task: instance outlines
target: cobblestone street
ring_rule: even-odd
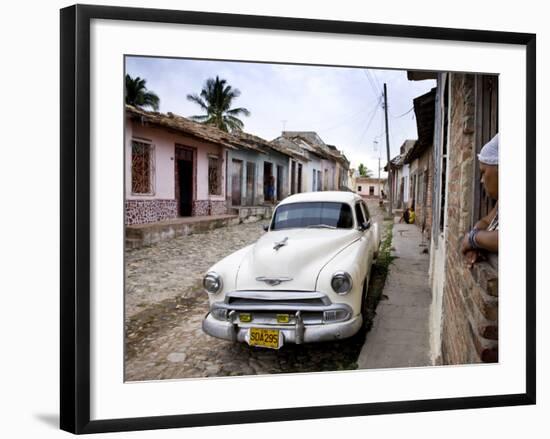
[[[344,370],[357,368],[356,362],[365,340],[364,330],[349,339],[335,342],[301,345],[286,345],[277,351],[251,347],[243,343],[233,343],[203,334],[201,323],[208,310],[208,299],[201,286],[202,275],[211,265],[232,252],[256,241],[264,232],[262,226],[266,221],[223,227],[205,233],[181,237],[139,249],[126,251],[126,326],[125,380],[135,381],[199,377]],[[368,204],[375,221],[381,221],[381,215],[375,203]]]

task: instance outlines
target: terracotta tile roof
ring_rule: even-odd
[[[349,160],[333,145],[325,144],[315,131],[283,131],[281,137],[289,139],[302,148],[319,156],[325,159],[338,161],[346,167],[349,167]]]
[[[244,133],[234,134],[225,132],[213,126],[202,124],[172,113],[163,113],[147,111],[126,104],[126,112],[132,119],[144,124],[149,124],[169,129],[181,133],[193,136],[199,139],[221,145],[231,149],[239,149],[243,148],[253,150],[260,152],[265,152],[264,149],[256,145],[254,139],[261,139],[260,145],[270,143],[260,138]]]
[[[272,148],[282,153],[290,156],[296,159],[304,161],[309,161],[308,157],[300,147],[290,139],[280,136],[270,142]]]

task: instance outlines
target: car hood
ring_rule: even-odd
[[[335,255],[360,237],[355,229],[312,229],[297,228],[269,232],[263,235],[251,248],[244,257],[239,269],[236,281],[237,290],[269,289],[290,290],[315,290],[317,278],[320,271]],[[274,285],[262,280],[257,280],[257,277],[271,279],[282,279],[281,283]],[[283,244],[277,249],[275,248],[277,243]]]

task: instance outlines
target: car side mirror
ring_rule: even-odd
[[[369,229],[371,225],[371,221],[369,220],[367,221],[362,223],[361,225],[361,229],[363,230],[367,230]]]
[[[268,224],[264,224],[263,226],[263,230],[266,231],[268,231],[269,227],[269,226]]]

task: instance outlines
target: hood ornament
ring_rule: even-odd
[[[285,238],[278,242],[274,242],[274,246],[273,249],[277,251],[282,247],[287,245],[288,237],[285,237]]]
[[[292,278],[288,277],[266,277],[262,276],[256,278],[256,281],[261,281],[266,283],[271,286],[275,286],[278,285],[283,282],[293,280]]]

